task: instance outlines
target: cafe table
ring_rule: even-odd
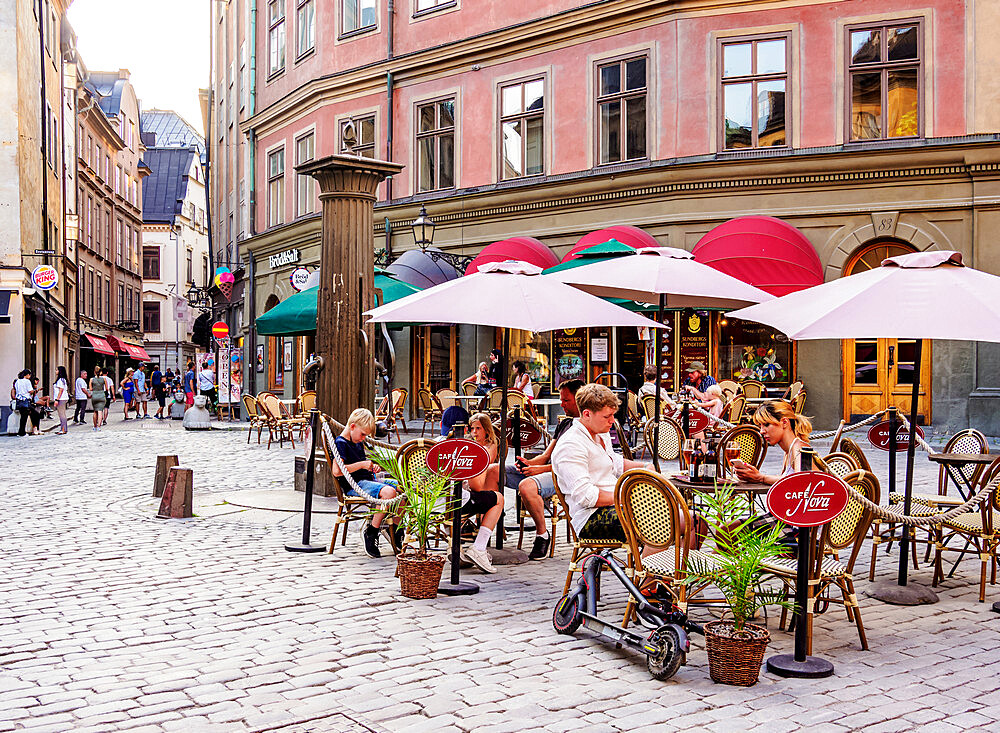
[[[714,493],[718,487],[732,487],[735,491],[746,494],[752,503],[757,498],[766,495],[772,485],[760,482],[734,481],[728,479],[711,483],[694,483],[685,474],[665,473],[664,475],[684,496],[690,505],[698,493]]]
[[[536,398],[532,400],[532,405],[537,408],[539,407],[543,408],[545,417],[545,425],[549,425],[550,417],[549,411],[552,406],[561,405],[561,400],[557,397],[548,397],[544,398]]]
[[[931,497],[936,503],[944,505],[953,504],[957,505],[971,498],[974,494],[975,490],[969,477],[960,468],[971,464],[985,466],[990,464],[1000,456],[1000,454],[982,453],[930,453],[928,459],[945,467],[947,475],[954,484],[962,497],[963,501],[959,502],[954,501],[945,496],[937,497]],[[977,471],[974,475],[978,475]]]

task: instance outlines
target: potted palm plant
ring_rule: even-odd
[[[447,522],[448,499],[451,482],[447,477],[436,475],[428,467],[406,470],[400,464],[395,453],[387,450],[375,449],[370,458],[396,481],[404,497],[397,511],[407,539],[397,556],[397,574],[400,580],[401,591],[404,596],[416,599],[436,598],[445,560],[444,554],[428,552],[428,539],[437,527]]]
[[[763,585],[766,561],[787,555],[788,547],[782,541],[783,525],[755,526],[753,518],[748,518],[749,510],[748,500],[731,486],[717,486],[714,492],[699,493],[702,517],[708,525],[716,551],[706,559],[702,555],[688,558],[686,583],[702,585],[707,582],[717,587],[723,595],[728,616],[704,625],[711,680],[719,683],[746,686],[756,685],[765,652],[770,639],[768,629],[749,622],[766,605],[791,606],[781,589],[771,589]]]

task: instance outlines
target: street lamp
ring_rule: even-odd
[[[422,204],[418,217],[411,223],[415,244],[424,252],[432,243],[435,224],[427,215],[426,208]]]

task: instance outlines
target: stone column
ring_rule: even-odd
[[[373,327],[362,328],[363,312],[373,307],[374,250],[373,211],[378,186],[386,177],[400,173],[402,165],[350,155],[332,155],[295,167],[298,173],[313,176],[318,182],[322,207],[321,266],[317,316],[317,352],[324,360],[324,367],[317,377],[317,408],[339,421],[345,421],[352,410],[358,407],[374,408]]]

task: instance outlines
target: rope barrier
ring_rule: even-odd
[[[354,492],[373,506],[385,509],[400,502],[404,498],[402,493],[391,499],[384,499],[372,497],[361,489],[345,466],[335,445],[335,439],[328,424],[340,425],[335,420],[321,414],[320,419],[322,425],[323,435],[329,447],[329,453],[333,457],[345,479]]]
[[[909,422],[905,416],[900,413],[900,419],[905,429],[915,438],[918,445],[924,450],[929,453],[935,453],[933,449],[919,434],[912,430]]]
[[[911,527],[944,523],[957,516],[966,513],[971,509],[986,500],[991,492],[995,491],[997,487],[995,481],[984,487],[975,495],[963,504],[943,513],[921,517],[901,514],[881,505],[876,504],[850,486],[847,486],[852,497],[879,517]]]
[[[861,428],[883,417],[886,411],[881,411],[870,416],[854,424],[844,426],[840,431],[841,435]],[[836,436],[837,430],[820,432],[813,432],[810,437],[813,439],[821,439]]]

